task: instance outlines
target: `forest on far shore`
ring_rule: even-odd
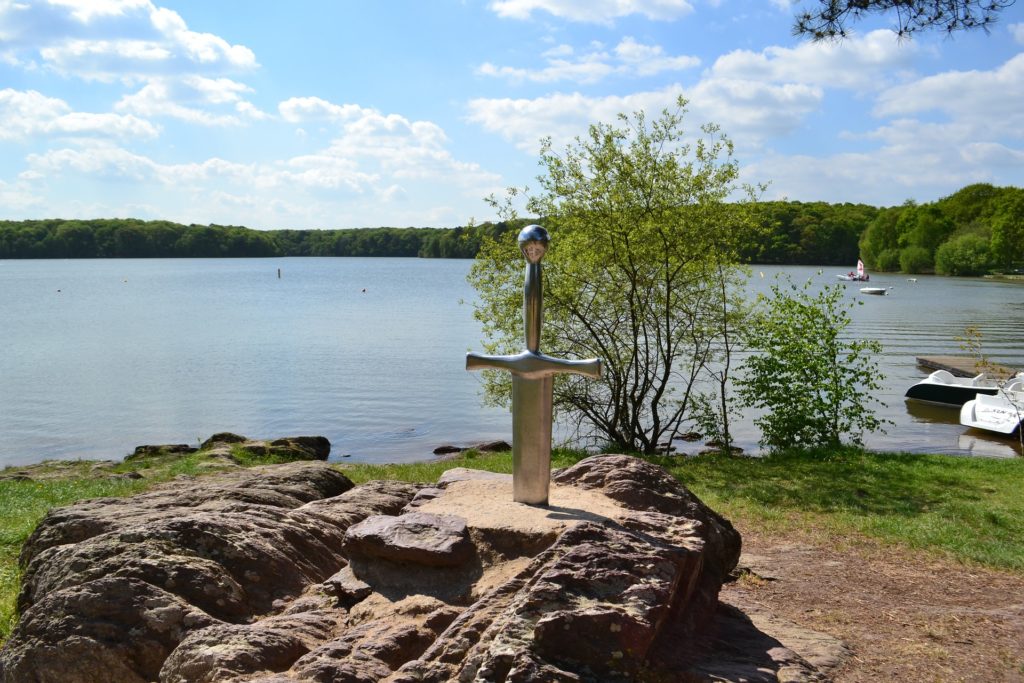
[[[1009,269],[1024,259],[1024,189],[976,183],[931,204],[908,202],[898,207],[878,208],[863,204],[784,201],[765,201],[751,205],[757,229],[741,250],[741,259],[747,263],[833,265],[851,268],[860,257],[871,270],[975,276],[996,269]],[[79,220],[59,219],[0,221],[0,259],[337,256],[377,256],[439,258],[473,258],[485,237],[495,238],[538,219],[490,222],[452,228],[383,228],[254,230],[242,226],[182,224],[165,221],[116,218]]]

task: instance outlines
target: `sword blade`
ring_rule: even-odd
[[[552,416],[552,376],[536,379],[512,375],[513,449],[513,487],[514,501],[534,505],[547,505],[549,495]]]

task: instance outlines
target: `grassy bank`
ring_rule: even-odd
[[[958,560],[1024,574],[1024,459],[1003,460],[922,454],[864,452],[853,448],[835,452],[793,452],[760,459],[707,456],[694,458],[652,457],[647,459],[665,468],[711,507],[728,518],[774,530],[813,528],[836,536],[863,534],[915,550],[943,553]],[[354,482],[384,477],[429,482],[450,466],[465,466],[510,473],[512,461],[508,455],[481,455],[472,460],[385,466],[355,465],[342,467]],[[553,467],[568,466],[583,456],[566,451],[553,455]]]
[[[683,463],[659,461],[709,505],[726,516],[773,529],[814,528],[836,535],[863,534],[912,549],[943,553],[957,560],[1024,574],[1024,459],[1005,460],[902,453],[875,453],[852,449],[837,453],[785,453],[764,459],[696,458]]]
[[[719,513],[742,524],[778,530],[812,527],[842,543],[843,536],[868,535],[915,551],[943,553],[958,560],[1024,574],[1024,459],[1006,460],[866,452],[854,449],[830,453],[793,453],[758,459],[705,456],[697,458],[653,458]],[[15,621],[14,606],[20,575],[16,560],[22,544],[48,509],[91,497],[131,495],[180,474],[196,474],[210,469],[202,454],[175,459],[155,459],[122,464],[106,472],[107,478],[97,478],[91,462],[33,471],[31,480],[0,480],[0,642],[5,640]],[[471,454],[452,460],[393,465],[348,464],[339,466],[355,483],[384,478],[431,482],[451,467],[470,467],[500,472],[511,472],[510,454]],[[584,455],[568,451],[553,453],[553,467],[569,466]],[[136,471],[144,474],[144,479],[110,479],[109,475]]]

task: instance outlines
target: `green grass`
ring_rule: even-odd
[[[210,460],[199,452],[187,456],[166,458],[155,457],[119,463],[109,468],[108,473],[117,474],[136,472],[143,474],[143,479],[97,478],[93,461],[53,461],[34,466],[30,472],[31,480],[0,480],[0,645],[6,640],[16,621],[15,601],[19,589],[21,574],[18,559],[22,545],[49,509],[92,498],[127,496],[144,491],[153,485],[181,475],[197,476],[212,471],[206,465]],[[249,464],[269,464],[277,459],[261,460],[251,457]],[[16,471],[24,468],[9,468]]]
[[[0,481],[0,643],[6,639],[16,620],[14,604],[20,581],[21,571],[17,561],[21,546],[41,519],[49,509],[87,498],[130,495],[146,488],[147,482],[140,480],[82,479],[75,478],[38,481]]]
[[[1000,460],[932,455],[875,453],[851,449],[825,453],[784,453],[761,459],[716,456],[647,458],[663,466],[715,510],[728,518],[771,531],[810,529],[822,531],[841,543],[843,537],[868,536],[914,551],[940,553],[960,561],[1024,574],[1024,459]],[[193,475],[210,472],[209,462],[201,453],[178,458],[152,458],[116,465],[114,472],[140,471],[146,479],[97,479],[88,463],[58,464],[45,467],[62,478],[27,481],[0,481],[0,644],[6,639],[16,620],[14,606],[20,575],[17,559],[22,544],[48,509],[92,497],[131,495],[180,474]],[[338,468],[357,483],[378,479],[432,482],[451,467],[467,467],[498,472],[512,472],[510,453],[488,454],[471,452],[452,460],[390,465],[338,464]],[[558,450],[552,454],[552,467],[566,467],[586,456],[578,451]],[[277,459],[247,456],[244,464],[267,464]]]
[[[873,453],[850,449],[829,453],[788,453],[761,459],[740,459],[717,456],[688,459],[652,459],[663,465],[709,505],[727,517],[738,517],[780,530],[813,527],[835,534],[862,534],[911,548],[946,554],[956,560],[1024,573],[1024,459],[1003,460],[900,453]]]

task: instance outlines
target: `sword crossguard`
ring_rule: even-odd
[[[601,375],[601,359],[573,360],[559,359],[526,350],[515,355],[497,356],[472,353],[466,353],[466,369],[471,371],[487,369],[504,370],[521,377],[529,379],[538,379],[564,373],[577,374],[596,379]]]

